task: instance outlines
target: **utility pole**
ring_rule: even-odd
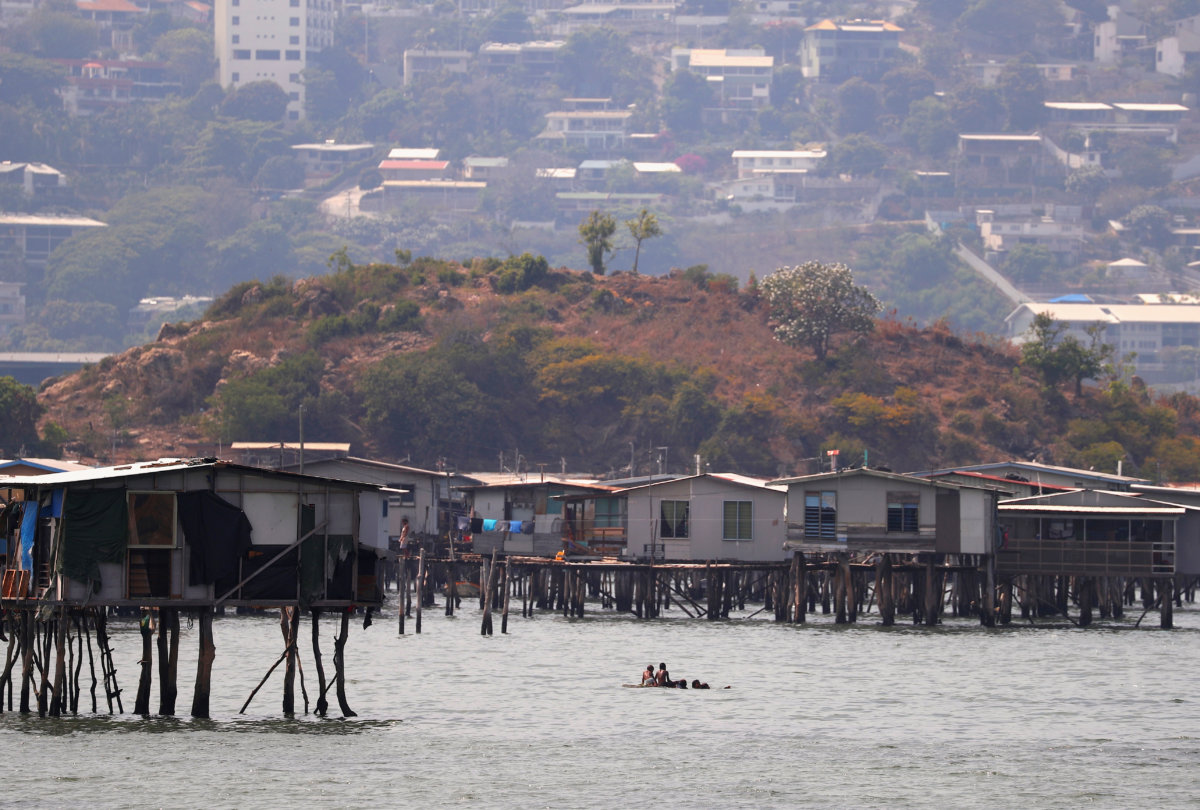
[[[299,473],[304,474],[304,422],[303,418],[305,409],[303,404],[300,404],[299,409]]]

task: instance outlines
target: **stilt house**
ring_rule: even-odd
[[[340,607],[378,602],[381,596],[375,579],[377,558],[387,550],[379,547],[381,514],[377,508],[362,509],[362,503],[377,503],[377,486],[245,466],[209,458],[152,462],[35,476],[0,478],[0,494],[5,496],[3,528],[7,542],[2,597],[71,605],[196,608],[226,606],[269,606]]]

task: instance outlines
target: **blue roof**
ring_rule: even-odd
[[[1085,294],[1067,294],[1050,300],[1048,303],[1094,303],[1092,298]]]

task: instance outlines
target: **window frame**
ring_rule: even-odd
[[[886,516],[885,531],[890,534],[918,534],[920,529],[919,510],[920,494],[915,492],[893,492],[889,491],[886,495]]]
[[[723,504],[722,525],[722,539],[728,541],[753,541],[753,511],[754,502],[750,500],[725,500]],[[733,533],[730,532],[731,521],[730,508],[734,509],[732,519]]]
[[[128,515],[128,526],[127,549],[168,550],[180,548],[180,541],[178,523],[178,506],[175,493],[158,490],[126,490],[126,500]],[[171,511],[170,520],[170,543],[160,542],[144,542],[138,527],[137,514],[139,510],[137,501],[144,498],[169,499]],[[153,534],[158,535],[163,534],[160,526]],[[161,514],[156,517],[165,517]]]
[[[824,540],[837,540],[837,490],[816,490],[804,492],[804,536],[809,539]],[[816,503],[810,503],[811,499],[815,499]]]
[[[690,539],[690,500],[664,499],[659,502],[659,538],[664,539]]]

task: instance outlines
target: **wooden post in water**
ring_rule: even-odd
[[[1160,593],[1160,625],[1161,629],[1173,629],[1174,594],[1174,588],[1175,584],[1172,577],[1163,577],[1158,582]]]
[[[147,609],[143,609],[140,621],[140,631],[142,642],[142,657],[139,663],[140,667],[139,681],[134,710],[135,714],[144,715],[150,714],[149,705],[152,676],[153,654],[153,624],[151,614]]]
[[[318,695],[315,708],[315,715],[322,717],[326,716],[328,707],[326,681],[319,641],[319,626],[321,611],[314,608],[311,612],[311,640],[315,666],[318,679]],[[403,616],[403,603],[400,610]]]
[[[197,670],[191,714],[195,718],[210,718],[211,670],[215,657],[215,645],[213,639],[211,608],[202,608],[199,612],[199,652],[197,662]]]
[[[20,713],[25,714],[30,713],[31,709],[30,698],[33,676],[33,657],[36,632],[35,631],[33,612],[28,609],[21,609],[20,613],[22,662],[22,682],[20,694]]]
[[[997,616],[996,595],[995,554],[986,554],[985,559],[986,569],[982,607],[980,617],[982,626],[991,627],[995,625]]]
[[[416,587],[417,593],[417,603],[415,621],[415,634],[421,634],[422,628],[422,609],[424,602],[425,590],[424,585],[426,573],[425,570],[425,549],[421,548],[418,559]]]
[[[281,612],[281,631],[285,644],[285,662],[282,708],[285,715],[290,716],[294,714],[294,687],[296,674],[297,654],[297,641],[299,625],[299,613],[297,607],[282,607]]]
[[[882,626],[894,626],[895,620],[895,604],[893,590],[893,581],[892,562],[889,553],[882,553],[879,557],[876,568],[876,599],[878,604]]]
[[[1077,596],[1080,614],[1078,623],[1080,627],[1087,627],[1091,625],[1093,620],[1093,610],[1094,580],[1087,577],[1079,577],[1076,581]]]
[[[61,716],[63,710],[66,706],[66,689],[67,673],[65,657],[67,618],[65,607],[60,607],[55,625],[56,630],[55,634],[57,652],[56,656],[53,699],[50,704],[50,716]],[[48,667],[50,662],[46,661],[44,665]]]
[[[807,566],[803,551],[796,550],[793,555],[792,572],[793,600],[793,612],[792,619],[793,623],[801,624],[806,622],[806,598]]]
[[[848,570],[848,555],[844,552],[835,552],[834,557],[837,567],[828,574],[833,579],[832,586],[834,601],[835,624],[845,624],[848,620],[847,605],[853,597],[850,592]]]
[[[335,650],[334,655],[335,673],[336,695],[343,717],[353,717],[358,716],[348,705],[345,693],[344,662],[344,649],[348,636],[350,613],[350,609],[343,609],[341,616],[341,634],[335,638]]]
[[[159,631],[158,642],[160,694],[159,716],[174,716],[178,692],[177,683],[179,639],[180,630],[178,608],[161,608],[159,615]]]
[[[924,618],[926,626],[936,626],[938,622],[939,592],[937,573],[934,562],[934,555],[927,553],[925,561],[925,592],[924,596],[925,608]]]
[[[409,584],[407,559],[402,557],[398,559],[398,592],[397,599],[398,621],[398,635],[405,635],[405,621],[408,608],[408,588]]]
[[[503,600],[501,630],[502,634],[507,634],[507,629],[509,614],[510,599],[513,586],[511,578],[511,562],[506,558],[503,568]]]
[[[489,636],[493,634],[492,609],[492,590],[494,586],[494,578],[497,549],[493,548],[491,559],[487,569],[486,581],[481,588],[481,603],[483,610],[481,629],[481,635]]]

